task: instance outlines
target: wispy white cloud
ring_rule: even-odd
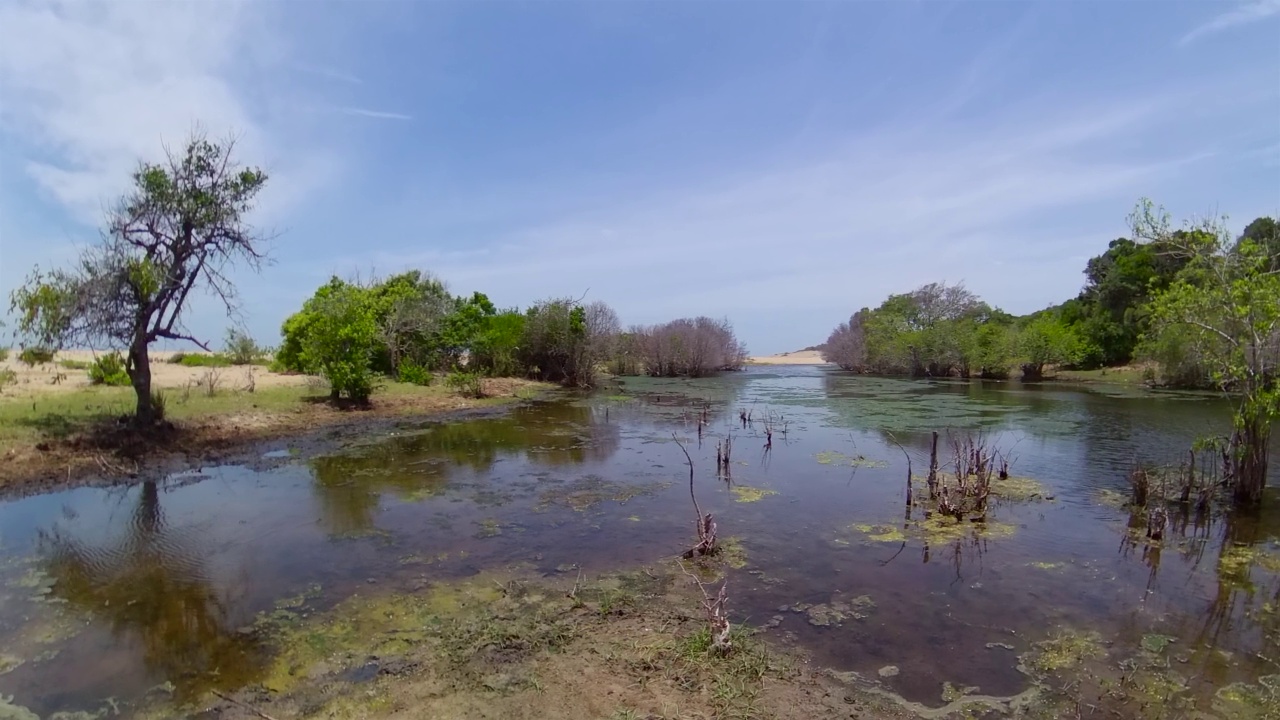
[[[1265,20],[1274,16],[1280,15],[1280,0],[1251,0],[1238,3],[1230,10],[1216,16],[1207,22],[1191,30],[1180,38],[1179,45],[1185,46],[1203,37],[1221,32],[1233,28]]]
[[[21,165],[45,197],[69,209],[75,218],[89,225],[98,223],[104,207],[123,190],[139,158],[155,159],[163,145],[179,144],[198,125],[214,137],[236,136],[245,157],[267,165],[275,174],[287,176],[304,166],[314,172],[313,148],[300,148],[293,134],[285,131],[269,105],[255,100],[255,94],[271,82],[274,57],[254,50],[269,43],[274,34],[264,18],[242,3],[144,3],[18,2],[0,5],[0,92],[5,98],[1,127],[25,156]],[[263,197],[266,205],[278,205],[282,195]]]
[[[158,160],[165,147],[179,146],[197,125],[215,138],[236,137],[241,160],[263,167],[273,177],[252,220],[267,227],[287,226],[290,213],[313,192],[333,181],[341,172],[340,154],[321,143],[312,143],[276,98],[287,98],[292,89],[285,72],[288,46],[269,16],[244,2],[205,3],[16,1],[0,3],[0,134],[4,141],[7,175],[0,187],[0,290],[6,294],[34,264],[60,263],[80,244],[93,241],[105,210],[124,191],[139,160]],[[45,203],[31,203],[32,194]]]
[[[413,120],[412,116],[406,114],[394,112],[371,110],[362,108],[347,107],[343,108],[339,108],[339,112],[349,115],[377,119],[404,120]]]
[[[747,337],[794,335],[801,343],[816,341],[844,314],[929,281],[963,279],[992,302],[1015,311],[1029,311],[1071,295],[1079,289],[1079,261],[1062,259],[1081,255],[1081,238],[1091,239],[1090,255],[1102,248],[1134,201],[1207,158],[1197,147],[1179,146],[1159,155],[1121,151],[1205,95],[1191,93],[1086,105],[1072,99],[1028,113],[994,113],[979,127],[940,122],[907,132],[891,129],[860,135],[823,157],[723,177],[699,187],[680,187],[630,203],[596,210],[508,234],[492,244],[463,252],[402,252],[399,248],[365,249],[335,265],[393,271],[407,267],[426,267],[450,280],[456,290],[496,292],[499,304],[515,304],[593,287],[592,295],[613,303],[627,321],[648,322],[692,311],[749,318],[780,311],[796,319],[789,328],[754,329]],[[1117,222],[1104,228],[1075,221],[1072,216],[1101,204]],[[413,220],[395,219],[404,235]],[[322,272],[332,272],[336,261],[330,258]]]

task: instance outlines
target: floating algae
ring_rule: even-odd
[[[732,489],[736,501],[742,503],[756,502],[767,496],[776,495],[777,491],[769,489],[739,485],[735,485]]]
[[[1269,720],[1280,717],[1280,675],[1269,675],[1258,678],[1258,684],[1235,683],[1222,688],[1217,691],[1212,702],[1213,709],[1224,716],[1240,720]]]
[[[816,458],[819,464],[861,468],[883,468],[888,467],[888,463],[883,461],[870,459],[862,455],[850,456],[834,451],[825,451],[817,453]]]
[[[1037,561],[1028,563],[1029,566],[1037,569],[1046,570],[1057,570],[1065,567],[1065,563],[1059,562],[1054,562]]]
[[[884,524],[856,524],[851,527],[863,534],[869,542],[898,543],[911,539],[917,539],[930,544],[941,544],[972,537],[976,539],[1002,538],[1012,536],[1017,528],[1012,524],[989,520],[982,522],[966,521],[936,514],[925,518],[908,520],[900,527]]]
[[[13,704],[13,696],[6,696],[0,693],[0,720],[40,720],[39,716],[22,706]]]
[[[1128,496],[1119,492],[1109,489],[1101,489],[1096,492],[1094,497],[1098,504],[1110,507],[1118,508],[1122,508],[1127,505],[1129,500]]]
[[[588,475],[562,487],[549,490],[541,494],[536,510],[544,510],[553,505],[565,506],[581,513],[607,500],[623,504],[636,497],[652,494],[671,485],[665,482],[643,483],[622,483],[610,481],[596,475]]]
[[[869,617],[869,611],[875,607],[874,601],[867,594],[847,601],[833,600],[829,603],[814,604],[802,603],[790,606],[786,608],[792,612],[805,614],[809,624],[816,627],[841,626],[846,619],[862,620]]]
[[[1157,654],[1161,653],[1171,644],[1175,642],[1175,638],[1171,636],[1153,633],[1144,635],[1141,642],[1142,648],[1148,652]]]
[[[1268,573],[1275,574],[1280,574],[1280,554],[1268,549],[1255,546],[1248,546],[1234,545],[1223,551],[1219,559],[1219,569],[1223,575],[1236,577],[1242,579],[1246,576],[1251,568],[1256,567]]]
[[[932,543],[943,543],[972,536],[979,538],[996,538],[1011,537],[1015,532],[1015,525],[991,520],[983,522],[964,521],[939,514],[935,514],[917,523],[917,528],[924,539]]]
[[[3,675],[14,670],[25,663],[23,659],[12,655],[4,654],[0,654],[0,675]]]
[[[1090,659],[1098,659],[1106,656],[1101,637],[1097,632],[1090,631],[1060,630],[1047,640],[1035,643],[1027,661],[1030,667],[1043,673],[1075,668]]]
[[[743,569],[747,564],[747,551],[739,537],[731,537],[724,540],[720,543],[720,551],[718,554],[726,565],[734,569]]]
[[[892,526],[884,525],[857,524],[852,527],[866,535],[869,540],[875,542],[879,542],[892,543],[905,541],[906,535],[899,529]]]

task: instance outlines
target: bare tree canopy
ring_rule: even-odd
[[[244,220],[268,177],[260,169],[240,167],[233,158],[235,140],[211,141],[197,130],[180,153],[168,152],[164,164],[142,163],[132,176],[133,187],[108,215],[99,243],[83,250],[77,263],[68,269],[34,270],[25,283],[11,294],[11,309],[19,315],[19,330],[30,342],[54,349],[71,345],[127,350],[127,370],[137,395],[137,422],[147,424],[154,422],[148,346],[159,339],[188,341],[209,349],[183,326],[183,315],[192,292],[204,289],[220,299],[230,315],[238,310],[238,298],[226,272],[238,263],[258,270],[264,259],[264,238]]]

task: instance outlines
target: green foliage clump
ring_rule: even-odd
[[[101,356],[95,359],[88,369],[88,375],[91,385],[124,386],[131,386],[131,381],[126,369],[125,361],[119,352],[113,352]]]
[[[398,377],[401,382],[422,386],[428,386],[432,384],[434,376],[430,370],[420,365],[415,364],[411,362],[406,362],[401,364],[398,370]]]
[[[1173,282],[1153,298],[1149,308],[1151,323],[1147,341],[1163,355],[1166,365],[1181,355],[1179,366],[1201,366],[1214,385],[1226,391],[1237,404],[1226,458],[1236,501],[1243,506],[1260,503],[1268,472],[1271,425],[1280,414],[1280,275],[1273,269],[1277,263],[1276,247],[1265,233],[1261,241],[1245,234],[1233,242],[1227,230],[1216,220],[1204,221],[1186,231],[1170,231],[1168,215],[1144,200],[1131,218],[1136,235],[1174,248],[1184,259],[1184,265]]]
[[[257,363],[265,356],[265,352],[254,340],[250,335],[236,328],[230,328],[227,333],[225,344],[225,354],[231,365],[241,366]]]
[[[150,392],[151,401],[156,421],[164,421],[167,411],[167,395],[159,389],[155,389]]]
[[[375,389],[376,379],[371,364],[378,347],[377,328],[372,305],[365,289],[334,279],[327,288],[327,292],[317,294],[308,304],[308,332],[299,358],[306,368],[316,371],[329,381],[332,399],[344,397],[357,401],[366,401]]]
[[[517,310],[506,310],[490,316],[476,334],[472,342],[467,366],[492,376],[511,376],[523,374],[524,370],[520,359],[519,350],[525,330],[526,316]]]
[[[17,374],[14,370],[7,368],[0,368],[0,392],[2,392],[4,387],[18,383],[17,382]]]
[[[453,371],[446,380],[448,386],[454,389],[465,397],[481,398],[486,397],[483,382],[483,377],[479,372],[459,371]]]
[[[43,347],[29,347],[24,349],[19,353],[18,360],[29,367],[33,367],[38,364],[44,364],[52,361],[55,354],[53,350]]]
[[[1079,361],[1081,354],[1081,344],[1074,330],[1052,313],[1042,313],[1025,326],[1018,336],[1018,346],[1024,378],[1035,379],[1042,377],[1045,365],[1071,365]]]
[[[3,362],[7,360],[10,352],[10,349],[7,347],[0,347],[0,362]]]
[[[178,364],[184,367],[193,367],[218,368],[231,366],[233,363],[232,359],[225,355],[219,354],[189,353],[179,353],[174,356],[181,356],[176,360],[171,358],[170,362]]]

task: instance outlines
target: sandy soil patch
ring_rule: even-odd
[[[265,367],[256,365],[215,368],[189,367],[167,362],[174,353],[161,351],[152,354],[152,386],[161,389],[178,389],[198,384],[211,373],[216,376],[215,382],[220,386],[231,389],[242,389],[252,383],[258,388],[306,385],[307,376],[271,372]],[[30,397],[42,394],[74,391],[90,386],[86,369],[64,367],[61,363],[91,363],[103,352],[87,350],[72,350],[58,352],[53,362],[29,367],[18,360],[16,348],[0,366],[16,372],[17,382],[0,390],[6,396]]]
[[[822,359],[819,351],[813,350],[806,350],[767,356],[755,356],[748,359],[748,364],[769,365],[824,365],[828,363]]]

